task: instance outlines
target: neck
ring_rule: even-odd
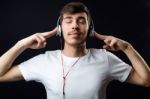
[[[86,48],[86,43],[78,46],[72,46],[65,44],[64,49],[62,51],[63,54],[70,57],[76,57],[85,56],[83,55],[87,54],[88,50]]]

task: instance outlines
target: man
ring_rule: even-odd
[[[79,2],[72,2],[65,5],[61,12],[57,28],[49,32],[39,33],[30,36],[19,41],[9,50],[1,56],[0,61],[0,82],[15,81],[24,79],[27,81],[34,80],[42,83],[45,87],[47,94],[47,99],[106,99],[106,88],[109,82],[114,79],[122,82],[126,81],[135,84],[145,86],[150,86],[150,70],[148,66],[144,60],[134,48],[131,44],[125,41],[115,37],[111,36],[101,35],[95,32],[93,32],[91,27],[92,21],[90,14],[86,6]],[[57,32],[64,40],[64,45],[61,50],[47,51],[43,54],[38,55],[18,65],[12,66],[12,64],[17,57],[25,50],[29,48],[34,49],[38,49],[42,48],[46,46],[46,39],[47,39],[55,35]],[[103,47],[104,49],[93,49],[95,48],[87,49],[86,46],[86,39],[91,36],[92,32],[97,39],[104,41],[105,45]],[[125,53],[133,65],[131,67],[113,54],[106,50],[105,49],[116,51],[121,51]]]

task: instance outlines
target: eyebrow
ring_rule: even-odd
[[[81,16],[77,18],[80,19],[84,19],[85,21],[85,17]]]
[[[64,18],[62,19],[72,19],[72,17],[68,16]]]
[[[70,16],[68,16],[66,17],[62,19],[72,19],[72,17]],[[81,16],[79,16],[78,19],[84,19],[85,21],[85,17]]]

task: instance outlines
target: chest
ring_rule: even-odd
[[[109,68],[106,64],[95,62],[91,63],[87,63],[75,64],[77,65],[73,67],[68,74],[65,81],[65,92],[69,95],[75,95],[75,96],[80,94],[83,95],[87,95],[93,93],[93,94],[98,92],[106,84],[108,80],[108,72]],[[49,68],[49,72],[47,72],[44,76],[43,80],[42,80],[44,85],[46,86],[46,89],[50,90],[55,93],[62,93],[63,85],[63,69],[60,63],[55,63],[53,68],[51,67]]]

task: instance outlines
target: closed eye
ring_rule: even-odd
[[[73,21],[69,19],[68,19],[64,21],[66,22],[64,23],[71,23]]]
[[[77,22],[84,24],[86,23],[85,19],[79,19],[79,21]]]
[[[72,21],[73,20],[69,17],[65,17],[67,18],[64,18],[64,22],[67,23],[71,23]]]

